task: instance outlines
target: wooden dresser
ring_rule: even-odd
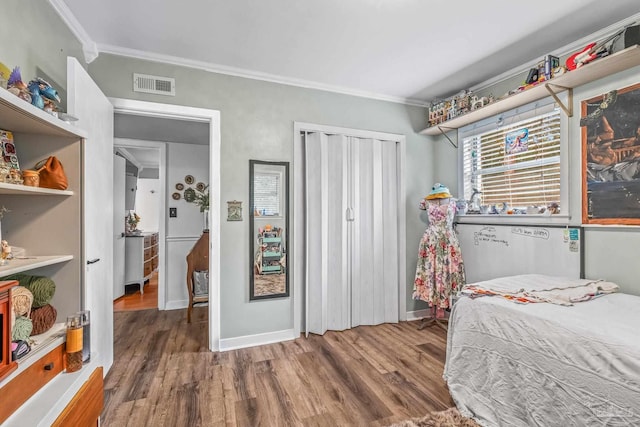
[[[158,268],[159,251],[158,232],[154,233],[142,233],[139,235],[127,235],[125,243],[125,285],[135,284],[139,284],[141,293],[144,293],[144,284]]]

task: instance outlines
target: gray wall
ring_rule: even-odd
[[[416,204],[432,184],[432,147],[427,138],[415,133],[426,126],[426,109],[314,90],[252,80],[163,64],[109,55],[101,55],[89,68],[90,73],[107,96],[186,105],[221,111],[221,217],[226,218],[226,200],[239,200],[248,205],[248,173],[249,159],[292,161],[293,149],[293,122],[298,121],[402,134],[407,136],[406,204],[407,208],[407,298],[409,311],[417,309],[410,297],[417,258],[417,246],[424,227]],[[283,299],[249,302],[248,288],[250,267],[248,220],[241,222],[223,222],[221,230],[221,338],[227,338],[283,330],[293,328],[293,309],[291,299]],[[132,89],[132,75],[136,72],[176,78],[176,97],[171,97],[134,93]]]
[[[12,70],[15,66],[19,66],[21,70],[23,81],[27,83],[36,76],[44,78],[57,88],[63,100],[63,109],[66,109],[66,56],[76,56],[80,63],[84,65],[84,60],[81,45],[51,7],[47,1],[2,0],[1,8],[2,14],[0,21],[0,61]]]

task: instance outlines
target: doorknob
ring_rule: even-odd
[[[96,259],[88,260],[87,261],[87,265],[90,265],[96,263],[100,261],[100,258],[94,258]]]

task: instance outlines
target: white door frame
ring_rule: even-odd
[[[209,170],[209,187],[211,198],[218,206],[214,209],[209,209],[210,239],[210,254],[214,255],[209,257],[209,350],[214,351],[219,351],[220,345],[220,234],[221,227],[220,180],[221,171],[220,158],[220,111],[207,109],[118,98],[109,98],[114,108],[114,113],[127,114],[159,118],[164,118],[209,123],[209,145],[210,149]],[[160,233],[161,243],[160,251],[163,258],[165,254],[163,248],[164,240]],[[166,182],[162,181],[161,186],[164,198],[166,191]],[[166,203],[164,203],[161,215],[162,221],[166,214]],[[161,289],[159,284],[159,302],[161,291],[164,295],[165,289]],[[164,277],[166,277],[166,264]],[[166,147],[164,151],[166,157]]]
[[[293,278],[293,315],[295,337],[300,335],[302,324],[302,313],[304,305],[302,299],[304,278],[302,269],[295,267],[303,265],[305,249],[304,244],[304,206],[304,165],[302,139],[300,135],[302,131],[317,132],[332,134],[340,134],[354,137],[396,141],[399,149],[397,156],[398,190],[398,272],[399,320],[403,321],[407,319],[406,304],[406,293],[407,289],[406,274],[406,204],[405,187],[406,139],[404,135],[354,129],[299,122],[294,122],[293,167],[293,180],[292,184],[293,206],[292,248],[293,260],[289,267]]]

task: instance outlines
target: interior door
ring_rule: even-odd
[[[91,311],[91,340],[92,360],[96,360],[104,366],[106,375],[113,362],[113,249],[114,245],[113,232],[113,116],[113,108],[110,102],[76,59],[69,56],[67,60],[67,70],[68,112],[79,119],[77,125],[88,132],[88,137],[84,145],[83,232],[84,242],[85,282],[83,288],[83,308]]]
[[[126,170],[126,160],[122,157],[114,154],[114,178],[113,205],[114,213],[113,217],[114,231],[113,271],[114,276],[113,287],[113,298],[114,300],[124,295],[125,291],[125,202],[126,182],[125,178]]]
[[[304,149],[305,173],[305,236],[306,332],[322,334],[328,330],[342,330],[361,325],[372,325],[399,320],[398,206],[396,152],[396,142],[310,132],[305,135]]]

